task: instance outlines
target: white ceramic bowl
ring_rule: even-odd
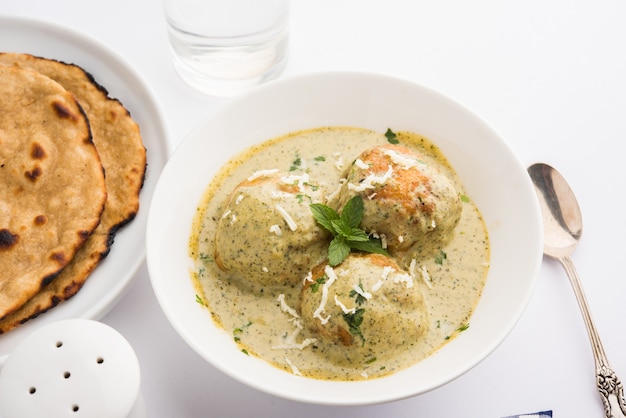
[[[176,150],[164,169],[153,196],[147,226],[147,263],[154,291],[166,316],[182,338],[198,353],[214,366],[233,378],[267,393],[302,402],[332,405],[365,405],[407,398],[436,388],[462,375],[490,354],[507,336],[522,314],[532,293],[542,254],[542,232],[540,214],[534,191],[524,167],[497,133],[470,111],[441,94],[410,82],[380,75],[341,72],[306,75],[267,84],[232,102],[220,112],[199,124]],[[196,293],[189,274],[193,264],[188,255],[188,241],[196,208],[207,185],[219,168],[237,153],[251,145],[297,130],[332,125],[363,127],[382,132],[389,128],[422,133],[440,147],[458,173],[468,192],[483,214],[491,239],[491,266],[482,297],[470,321],[471,327],[428,358],[405,370],[382,378],[355,382],[324,381],[299,377],[280,370],[255,357],[242,356],[231,335],[214,324],[208,312],[195,302]]]

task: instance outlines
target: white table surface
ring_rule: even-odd
[[[314,71],[342,69],[374,71],[407,78],[440,91],[465,104],[492,125],[504,137],[525,165],[544,160],[561,170],[577,194],[586,223],[582,241],[574,257],[612,367],[626,380],[626,340],[625,323],[626,273],[623,267],[626,199],[623,143],[626,137],[626,3],[622,0],[528,0],[524,1],[468,0],[296,0],[292,2],[290,60],[282,77]],[[142,371],[142,392],[150,417],[357,417],[494,417],[549,410],[558,418],[602,416],[602,406],[596,390],[591,350],[576,302],[563,270],[557,263],[546,259],[529,306],[513,332],[486,360],[450,384],[412,399],[368,407],[331,407],[301,404],[266,395],[230,379],[205,362],[180,339],[161,312],[153,293],[144,263],[122,300],[102,320],[125,335],[137,353]],[[191,90],[178,79],[171,66],[161,5],[158,0],[0,0],[0,14],[40,17],[79,30],[98,39],[121,54],[144,76],[163,108],[173,149],[201,119],[216,112],[227,100],[207,97]]]

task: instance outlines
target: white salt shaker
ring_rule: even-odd
[[[143,418],[147,416],[140,390],[140,367],[134,351],[126,339],[114,329],[99,322],[82,319],[72,319],[52,323],[37,330],[20,342],[9,356],[0,372],[0,418],[35,417],[72,417]]]

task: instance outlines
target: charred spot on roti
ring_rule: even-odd
[[[32,182],[34,182],[38,180],[41,176],[43,171],[42,171],[41,167],[37,166],[35,166],[30,170],[25,172],[24,174],[26,178]]]
[[[60,265],[64,265],[67,264],[67,259],[64,253],[60,252],[53,252],[50,256],[51,259],[55,261]]]
[[[30,156],[34,159],[40,160],[45,158],[47,156],[45,150],[41,144],[37,142],[33,142],[31,146],[31,151]]]
[[[47,221],[47,216],[42,214],[41,215],[37,215],[34,219],[33,223],[35,224],[33,225],[40,226],[45,225]]]
[[[55,112],[57,116],[63,119],[71,119],[72,121],[76,121],[80,118],[73,112],[72,112],[66,104],[60,101],[52,101],[52,107]]]
[[[5,228],[0,229],[0,250],[5,250],[10,248],[15,245],[18,241],[20,235],[14,234],[9,230]]]
[[[91,233],[89,232],[91,231],[83,230],[82,231],[78,231],[78,234],[80,238],[84,241],[88,239]]]

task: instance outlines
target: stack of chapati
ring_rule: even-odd
[[[90,74],[75,65],[24,54],[0,53],[0,333],[6,332],[75,295],[98,264],[108,253],[117,229],[133,219],[139,208],[139,193],[142,186],[146,167],[146,153],[138,126],[120,102],[109,97],[107,90],[97,83]]]

